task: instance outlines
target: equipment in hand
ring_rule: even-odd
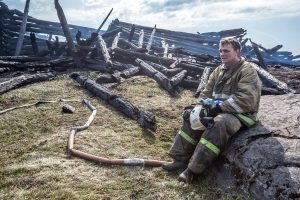
[[[223,102],[224,101],[209,99],[200,99],[198,104],[194,107],[190,114],[190,120],[191,128],[194,130],[204,130],[207,128],[211,128],[214,126],[214,122],[213,117],[209,116],[209,110],[212,106],[213,105],[222,104]]]

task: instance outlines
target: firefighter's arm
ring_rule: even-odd
[[[213,89],[215,84],[217,71],[218,71],[218,68],[216,68],[211,74],[209,77],[209,79],[203,91],[200,93],[199,98],[205,99],[208,98],[212,98]]]

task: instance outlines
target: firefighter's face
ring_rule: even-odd
[[[239,62],[240,58],[240,51],[238,50],[234,50],[233,46],[230,44],[222,44],[224,45],[220,45],[219,51],[221,60],[225,65],[231,65],[236,63]]]

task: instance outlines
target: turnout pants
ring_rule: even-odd
[[[203,172],[205,168],[209,166],[218,156],[224,149],[230,137],[238,131],[242,126],[242,124],[238,118],[231,114],[220,114],[214,118],[215,123],[213,127],[204,131],[192,130],[190,126],[189,119],[184,119],[183,124],[180,131],[176,136],[173,144],[168,154],[174,159],[183,162],[187,163],[189,169],[196,174],[199,174]]]

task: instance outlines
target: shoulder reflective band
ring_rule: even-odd
[[[199,143],[203,144],[205,146],[213,152],[218,155],[220,153],[220,149],[216,146],[207,140],[203,138],[202,137]]]
[[[179,134],[180,136],[190,143],[194,145],[195,145],[198,143],[186,133],[181,130],[180,129]]]
[[[251,118],[240,113],[235,113],[235,116],[243,122],[248,126],[252,126],[256,124],[255,120],[251,119]]]

